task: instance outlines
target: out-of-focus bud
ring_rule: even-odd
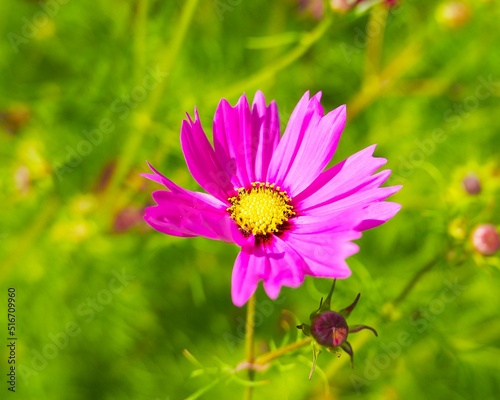
[[[330,6],[333,11],[340,13],[345,13],[355,8],[360,8],[367,9],[377,4],[381,3],[389,8],[397,6],[399,4],[399,0],[330,0]]]
[[[11,134],[16,134],[22,127],[28,123],[31,115],[30,109],[26,105],[22,104],[17,105],[13,106],[4,111],[0,111],[0,123],[7,132]]]
[[[308,14],[314,18],[314,19],[319,20],[324,17],[324,0],[298,0],[300,12],[304,14]]]
[[[500,246],[500,238],[499,233],[495,226],[491,224],[481,224],[476,227],[473,231],[471,237],[472,244],[475,250],[479,253],[486,256],[495,254],[498,250]]]
[[[116,163],[114,160],[109,162],[105,165],[100,173],[94,188],[94,191],[99,193],[100,192],[104,192],[107,187],[116,168]]]
[[[475,174],[469,174],[463,179],[462,184],[465,190],[468,194],[475,195],[480,193],[481,191],[481,184],[478,178]]]
[[[448,28],[457,28],[461,27],[467,23],[471,17],[471,13],[470,6],[466,3],[458,1],[451,1],[445,3],[438,7],[436,17],[438,21],[443,25]]]
[[[331,0],[330,3],[331,9],[339,13],[345,13],[353,8],[358,2],[357,0]]]
[[[29,169],[25,166],[19,166],[14,173],[14,180],[16,189],[22,194],[24,194],[24,195],[28,193],[30,188],[30,173]]]
[[[386,6],[390,7],[394,7],[398,5],[400,0],[384,0],[384,2],[386,5]]]
[[[129,206],[121,210],[116,216],[114,221],[113,228],[115,232],[120,233],[124,232],[136,226],[143,221],[143,217],[144,211],[142,208]]]

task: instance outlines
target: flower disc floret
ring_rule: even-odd
[[[257,236],[265,236],[279,232],[283,229],[283,226],[295,213],[291,204],[291,200],[286,191],[282,191],[281,188],[269,183],[254,182],[250,189],[241,188],[237,190],[238,194],[228,199],[232,205],[226,210],[230,213],[231,220],[232,218],[244,233],[251,233]]]

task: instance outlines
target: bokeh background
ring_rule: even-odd
[[[353,370],[346,355],[321,354],[312,381],[308,380],[313,355],[309,346],[281,358],[255,377],[254,399],[495,399],[500,392],[499,253],[486,256],[475,250],[469,238],[478,223],[499,226],[500,144],[499,96],[500,92],[499,5],[494,0],[425,1],[403,0],[396,6],[366,3],[347,11],[346,2],[334,1],[338,12],[332,11],[330,2],[281,0],[137,1],[9,0],[0,2],[0,271],[1,337],[7,338],[7,288],[16,289],[16,394],[7,391],[8,341],[2,338],[0,356],[1,398],[85,400],[241,399],[248,381],[246,372],[234,370],[244,358],[244,308],[236,308],[230,300],[230,278],[237,247],[200,238],[186,239],[167,237],[147,227],[141,217],[157,186],[140,177],[148,160],[181,186],[198,189],[185,166],[178,139],[181,121],[196,105],[208,134],[217,102],[224,97],[233,104],[244,91],[252,98],[257,88],[279,103],[282,131],[295,104],[306,90],[322,92],[326,111],[346,102],[349,119],[333,163],[377,142],[376,156],[386,157],[393,174],[389,183],[405,185],[393,199],[404,205],[401,212],[386,224],[362,236],[359,253],[349,259],[353,277],[338,283],[332,302],[335,310],[349,305],[359,291],[362,299],[348,321],[372,325],[380,332],[377,339],[368,330],[349,337],[356,356]],[[303,339],[295,324],[306,321],[332,282],[309,278],[300,289],[285,288],[277,302],[271,302],[260,288],[257,295],[257,353]]]

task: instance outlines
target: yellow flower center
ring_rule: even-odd
[[[240,188],[237,195],[228,199],[232,205],[227,209],[231,217],[239,226],[241,230],[245,233],[265,236],[274,233],[279,232],[282,225],[295,215],[291,201],[286,192],[277,187],[273,184],[257,182],[253,182],[251,189]]]

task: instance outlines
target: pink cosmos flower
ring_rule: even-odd
[[[321,92],[309,99],[309,91],[304,95],[295,108],[281,139],[277,106],[274,100],[267,106],[263,94],[257,91],[251,108],[244,94],[234,108],[224,99],[218,104],[213,123],[213,147],[206,136],[196,110],[194,120],[188,115],[182,124],[180,139],[187,166],[193,177],[207,193],[189,191],[178,186],[150,166],[153,172],[144,176],[168,188],[152,193],[157,205],[147,208],[144,219],[155,229],[169,235],[185,237],[202,236],[235,244],[241,247],[232,271],[232,300],[235,305],[242,306],[256,290],[260,280],[269,298],[276,299],[282,286],[299,287],[307,275],[326,278],[347,278],[351,273],[345,259],[357,252],[359,247],[351,241],[361,237],[361,231],[378,226],[394,216],[400,208],[400,204],[383,201],[399,190],[400,186],[380,187],[388,178],[391,171],[387,170],[374,174],[387,160],[372,156],[375,145],[360,151],[334,166],[325,170],[337,147],[346,119],[346,106],[341,106],[325,115],[320,104]]]

